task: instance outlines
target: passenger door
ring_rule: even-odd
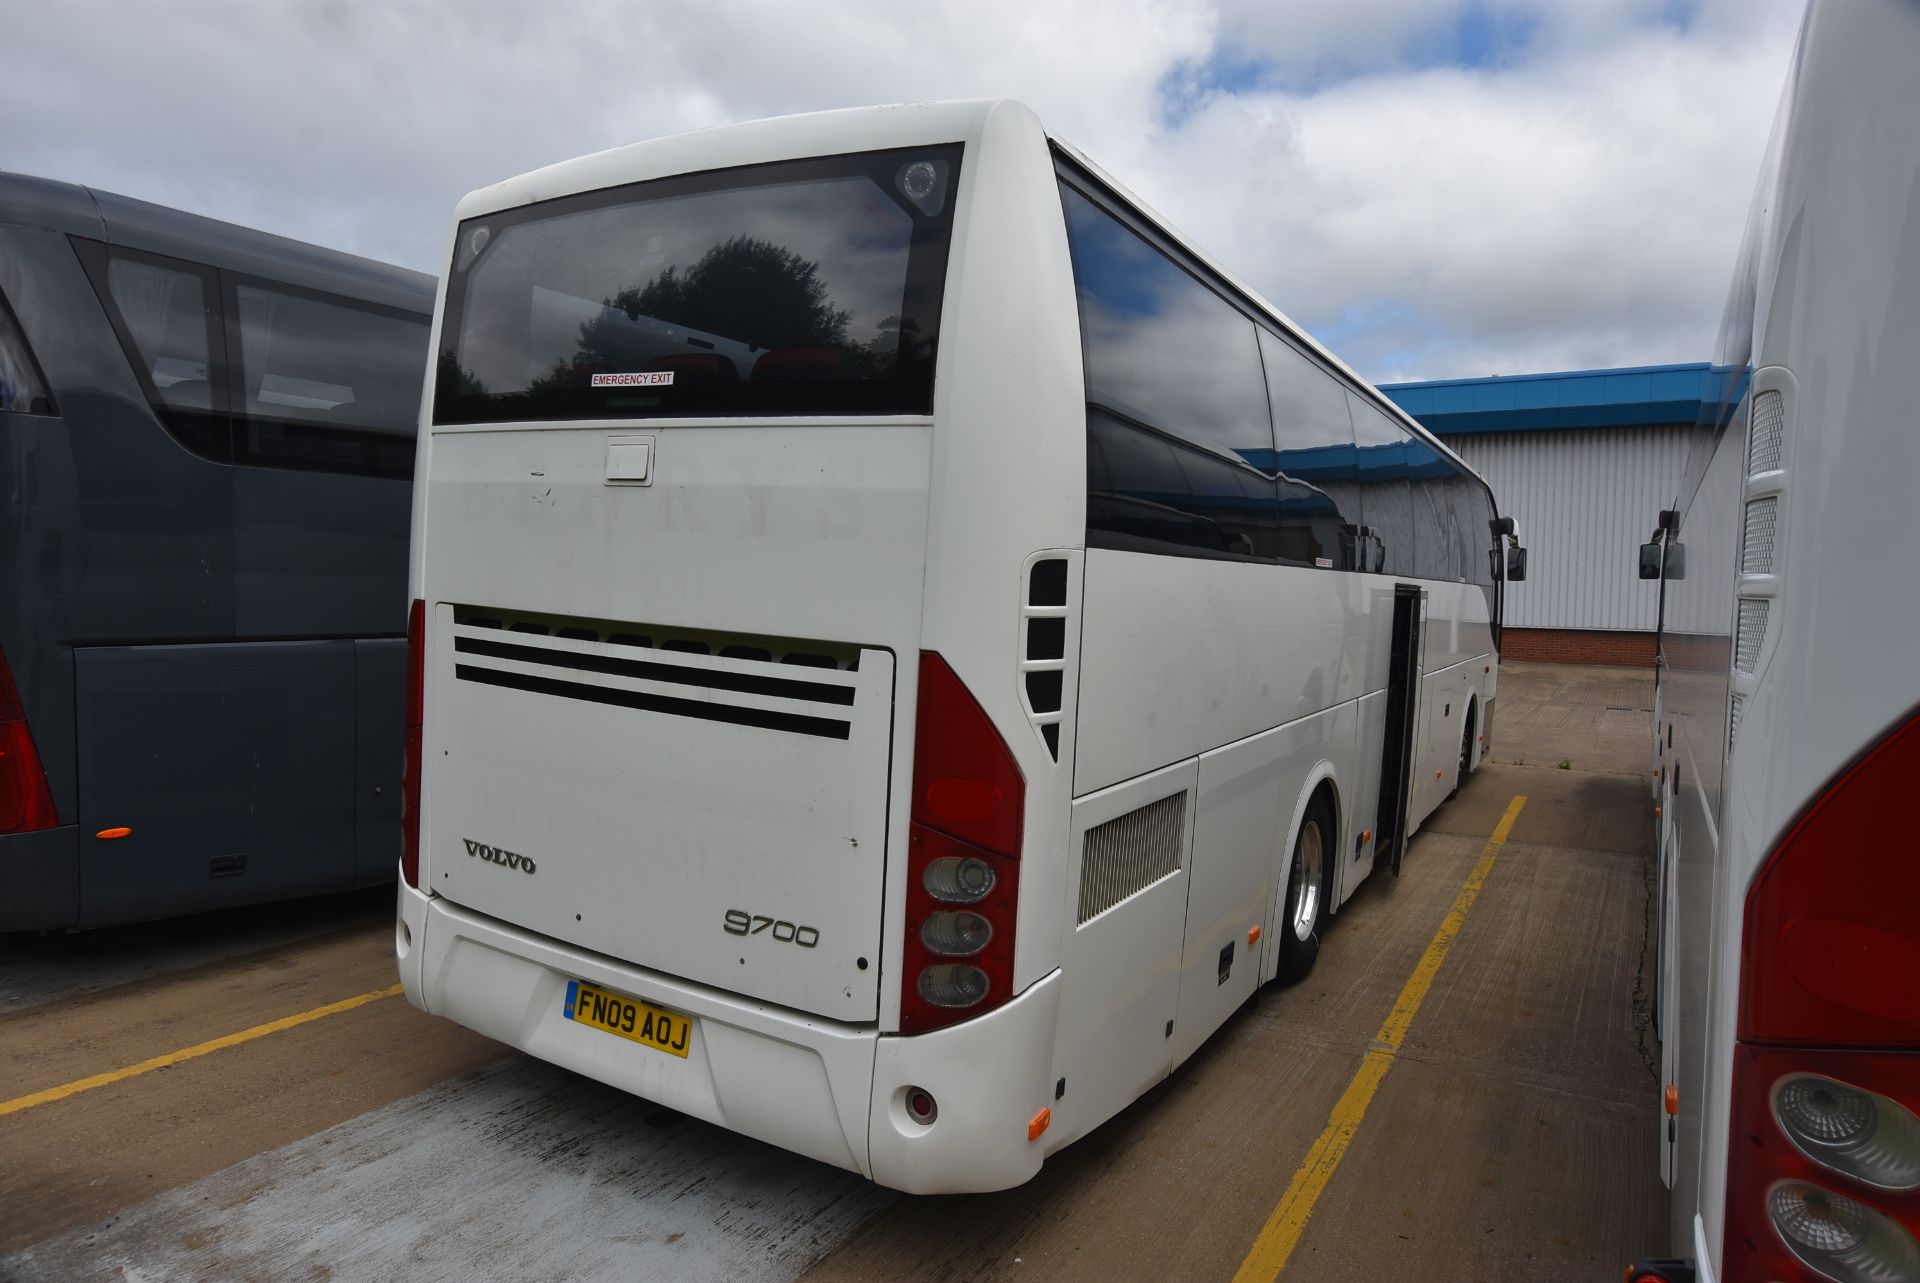
[[[1416,735],[1421,687],[1422,630],[1425,594],[1417,585],[1398,584],[1394,588],[1385,718],[1375,850],[1388,852],[1392,871],[1397,877],[1410,834],[1417,741]]]

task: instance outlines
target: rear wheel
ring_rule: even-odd
[[[1449,798],[1455,795],[1467,781],[1472,771],[1472,754],[1475,726],[1474,710],[1470,705],[1465,721],[1455,784]]]
[[[1286,897],[1281,918],[1281,942],[1278,976],[1284,983],[1295,983],[1305,978],[1314,965],[1325,920],[1334,842],[1330,811],[1323,799],[1315,798],[1301,824],[1290,862]]]

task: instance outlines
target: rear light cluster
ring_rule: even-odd
[[[47,780],[29,728],[22,703],[3,654],[0,654],[0,833],[13,833],[54,828],[57,820]]]
[[[1739,1038],[1734,1057],[1724,1270],[1727,1279],[1920,1283],[1920,912],[1920,860],[1894,824],[1920,767],[1920,716],[1907,721],[1831,784],[1786,835],[1756,878],[1746,904]]]
[[[408,675],[406,720],[404,728],[404,755],[402,805],[402,836],[401,873],[407,885],[417,888],[419,884],[419,866],[422,754],[423,699],[425,652],[425,606],[422,600],[414,600],[410,608],[408,630]]]
[[[955,1023],[1003,1004],[1012,996],[1015,927],[1025,783],[1009,751],[985,713],[939,654],[923,651],[920,661],[901,1000],[901,1032],[920,1033]]]

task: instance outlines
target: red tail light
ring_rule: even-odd
[[[923,651],[920,662],[901,1001],[901,1032],[926,1032],[984,1013],[1012,998],[1015,926],[1025,784],[1008,748],[978,704],[939,654]]]
[[[1920,864],[1901,819],[1920,766],[1920,717],[1912,717],[1836,778],[1789,830],[1756,877],[1746,903],[1739,1027],[1732,1086],[1724,1277],[1732,1279],[1871,1279],[1920,1283],[1920,912]]]
[[[22,703],[3,654],[0,654],[0,834],[50,829],[58,824],[50,789],[29,728]]]
[[[404,757],[402,807],[403,842],[400,871],[407,884],[417,888],[419,884],[419,863],[425,646],[425,608],[423,600],[414,600],[411,606],[408,629],[408,679],[406,720],[404,730]]]

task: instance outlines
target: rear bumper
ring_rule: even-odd
[[[901,1038],[757,1003],[566,946],[401,885],[396,949],[404,990],[413,1004],[543,1059],[693,1116],[912,1193],[980,1192],[1018,1185],[1038,1172],[1046,1144],[1028,1140],[1028,1121],[1051,1100],[1050,1071],[1059,974],[1050,975],[1009,1004],[973,1021],[930,1034]],[[583,979],[694,1016],[697,1024],[685,1060],[564,1019],[561,1008],[568,979]],[[924,1128],[907,1118],[903,1102],[908,1085],[927,1089],[940,1105],[937,1121]]]

